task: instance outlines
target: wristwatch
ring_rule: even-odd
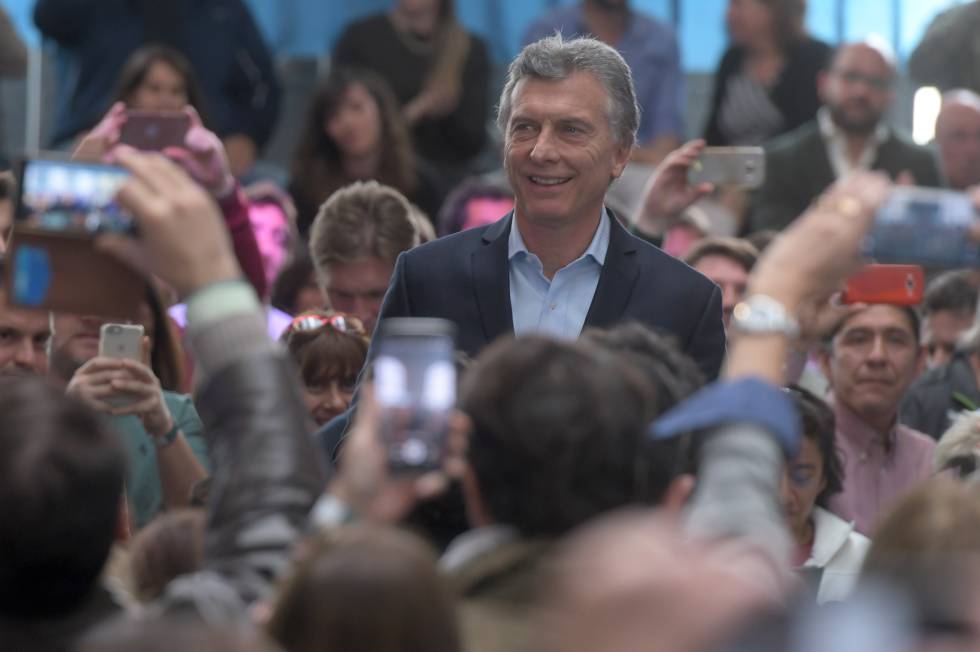
[[[733,312],[732,326],[737,332],[752,335],[769,335],[774,334],[783,335],[791,339],[796,339],[800,333],[799,324],[795,318],[782,303],[765,295],[757,294],[749,297],[735,306]]]

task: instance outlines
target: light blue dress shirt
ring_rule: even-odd
[[[581,332],[595,293],[609,244],[610,218],[603,207],[598,228],[589,246],[579,258],[557,271],[551,281],[544,275],[542,263],[536,255],[528,251],[517,226],[516,217],[512,219],[508,243],[510,294],[514,331],[517,336],[539,333],[566,339],[576,339]]]

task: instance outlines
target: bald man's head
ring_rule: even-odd
[[[864,135],[874,130],[888,109],[894,97],[895,64],[893,56],[886,46],[875,41],[844,44],[839,47],[832,59],[830,69],[821,75],[818,82],[821,101],[828,109],[835,124],[845,132]]]
[[[980,96],[969,90],[959,89],[944,93],[942,107],[936,122],[935,137],[948,183],[953,189],[962,190],[980,183]]]

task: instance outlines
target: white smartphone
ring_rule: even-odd
[[[142,362],[142,353],[144,330],[143,325],[107,323],[102,325],[100,332],[99,354],[104,357],[129,359]]]
[[[688,170],[688,179],[691,184],[710,183],[720,186],[736,186],[751,189],[760,187],[765,179],[765,159],[763,147],[706,147]]]
[[[100,332],[99,355],[106,357],[120,359],[128,359],[140,362],[142,357],[144,329],[142,325],[107,323],[101,326]],[[114,407],[124,407],[132,403],[135,399],[129,394],[117,394],[106,399],[106,403]]]

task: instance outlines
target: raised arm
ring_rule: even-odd
[[[164,601],[164,607],[188,606],[219,616],[238,617],[245,606],[266,596],[280,572],[288,565],[291,547],[306,526],[309,511],[325,484],[309,436],[311,428],[295,379],[282,355],[266,334],[263,314],[253,289],[243,280],[215,202],[182,171],[162,156],[122,150],[117,159],[134,173],[120,193],[118,201],[138,217],[146,259],[150,268],[170,283],[187,299],[190,347],[198,368],[200,389],[197,403],[208,435],[213,472],[203,571],[171,583]]]

